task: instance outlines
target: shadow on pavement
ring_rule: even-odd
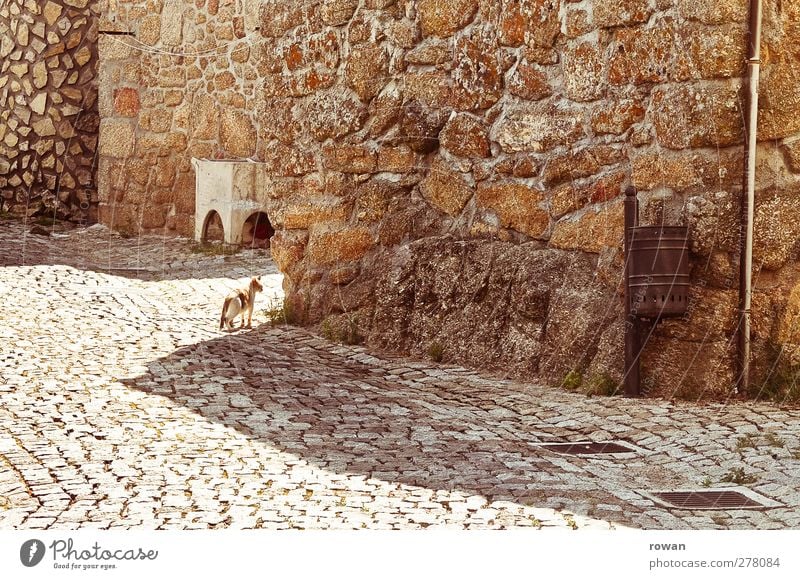
[[[241,277],[242,270],[253,271],[252,275],[279,273],[272,262],[269,249],[247,249],[221,252],[221,248],[199,246],[185,239],[150,235],[141,238],[121,236],[106,229],[78,228],[55,230],[48,236],[33,234],[19,220],[0,221],[0,267],[11,266],[63,265],[83,270],[143,281],[184,280],[229,277]]]
[[[494,499],[526,503],[543,501],[542,482],[542,464],[550,464],[536,457],[528,443],[536,438],[524,432],[519,416],[506,412],[504,416],[493,415],[498,409],[491,392],[473,395],[466,381],[442,379],[434,385],[421,383],[405,384],[388,369],[352,361],[328,350],[336,349],[303,331],[263,325],[252,330],[238,332],[178,350],[168,356],[151,362],[147,374],[122,380],[128,387],[168,397],[203,416],[243,433],[256,440],[295,455],[320,468],[438,490],[460,490]],[[558,490],[559,496],[569,496],[569,491]]]

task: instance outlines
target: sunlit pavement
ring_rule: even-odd
[[[265,310],[278,303],[282,279],[265,251],[219,256],[191,252],[188,241],[150,237],[123,239],[100,227],[77,229],[48,237],[29,235],[19,222],[0,221],[0,529],[143,528],[506,528],[511,527],[548,528],[761,529],[800,528],[800,411],[753,404],[710,405],[582,396],[531,384],[502,380],[461,368],[408,360],[332,343],[302,329],[268,324]],[[738,483],[784,506],[769,509],[693,511],[661,507],[639,491],[730,487]],[[221,302],[227,292],[260,273],[266,290],[258,296],[253,330],[218,331]],[[561,455],[535,443],[623,440],[635,446],[635,453],[588,457]]]

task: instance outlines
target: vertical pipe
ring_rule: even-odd
[[[736,392],[749,393],[750,355],[750,315],[752,291],[752,268],[756,157],[757,149],[759,75],[760,71],[760,49],[762,14],[762,0],[750,0],[750,12],[748,38],[748,57],[747,112],[747,125],[745,133],[746,152],[745,157],[745,170],[741,208],[741,240],[739,294],[739,376],[736,386]]]
[[[624,239],[625,265],[624,269],[625,325],[625,352],[624,395],[628,397],[635,397],[639,395],[640,389],[640,370],[639,355],[640,351],[639,322],[631,307],[631,294],[629,277],[631,256],[631,246],[633,235],[633,228],[638,225],[638,208],[637,191],[635,187],[630,186],[625,189],[624,216]]]

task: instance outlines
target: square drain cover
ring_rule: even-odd
[[[535,446],[544,448],[560,454],[577,455],[593,455],[604,454],[627,453],[635,453],[638,449],[630,445],[625,445],[619,442],[612,442],[584,442],[562,443],[536,443]]]
[[[734,489],[706,490],[684,490],[649,492],[641,492],[644,495],[665,507],[694,510],[728,510],[773,508],[783,505],[742,487]]]

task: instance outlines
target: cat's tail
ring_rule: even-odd
[[[221,316],[219,329],[222,330],[225,326],[225,320],[229,305],[232,299],[231,297],[227,297],[224,302]]]

